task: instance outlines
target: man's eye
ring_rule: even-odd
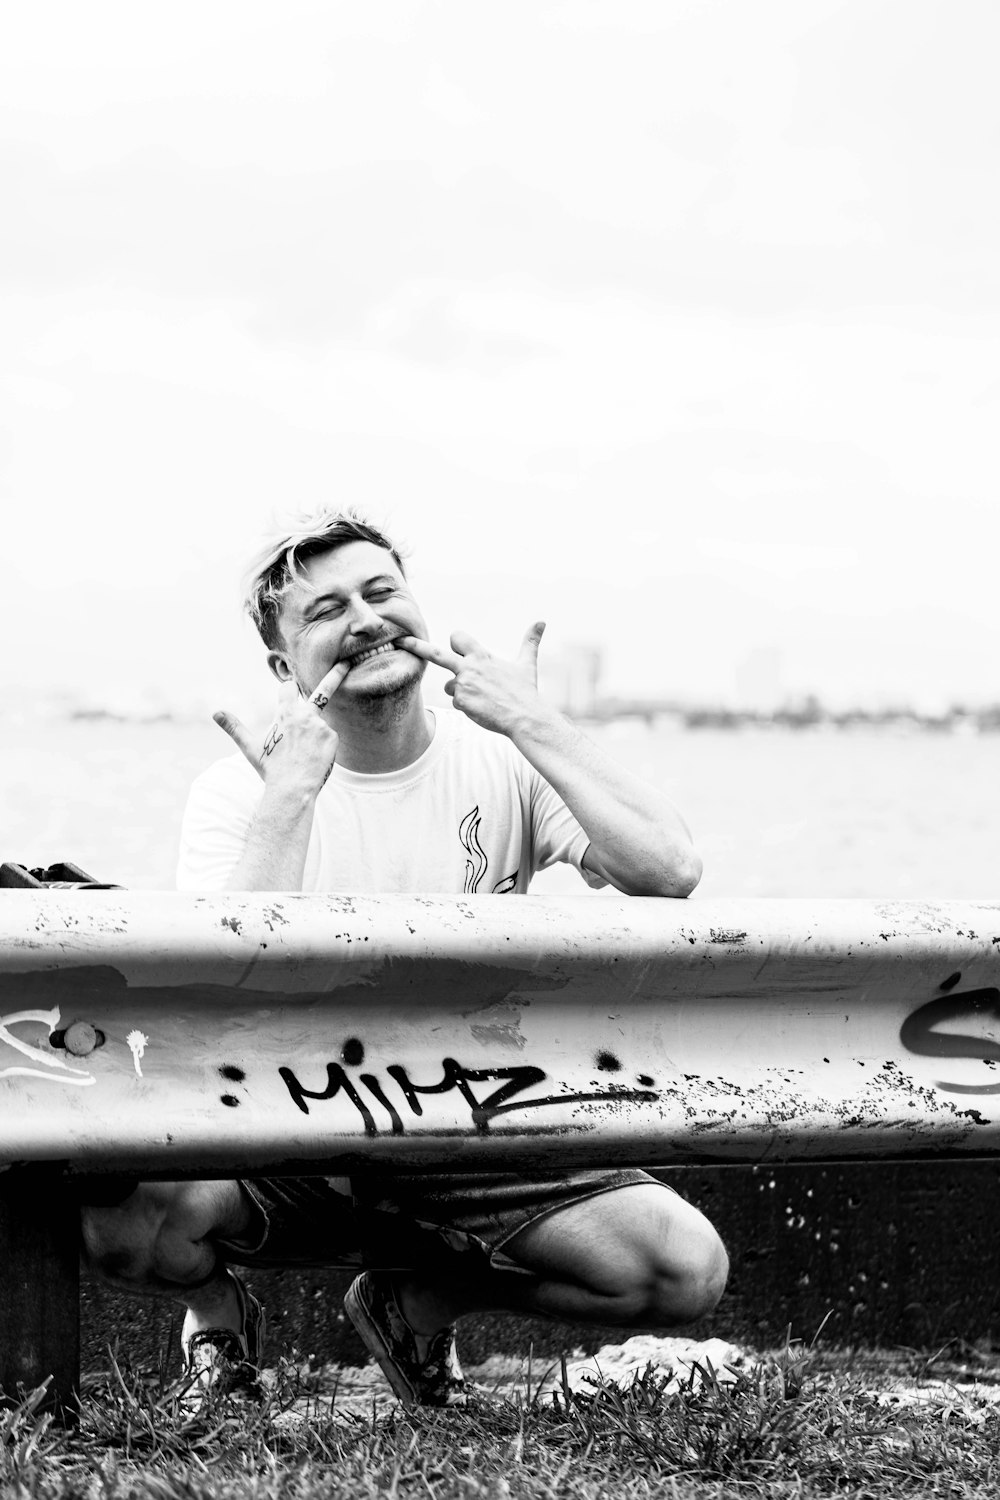
[[[380,589],[371,591],[366,597],[370,600],[381,601],[390,598],[394,590],[387,588]]]

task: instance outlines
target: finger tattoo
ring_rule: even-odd
[[[321,711],[326,707],[329,701],[329,696],[318,689],[312,696],[311,701],[316,708]]]

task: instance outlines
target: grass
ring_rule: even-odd
[[[571,1389],[563,1362],[561,1384],[543,1394],[529,1386],[470,1411],[346,1410],[324,1375],[285,1361],[261,1405],[221,1398],[193,1404],[183,1386],[158,1373],[143,1375],[111,1355],[107,1373],[87,1381],[80,1424],[69,1431],[45,1413],[43,1387],[0,1412],[0,1492],[6,1500],[329,1500],[371,1496],[490,1500],[667,1496],[693,1500],[721,1497],[937,1497],[964,1500],[1000,1494],[1000,1409],[982,1395],[932,1377],[949,1372],[942,1360],[904,1352],[893,1358],[826,1356],[793,1346],[733,1373],[697,1366],[679,1391],[651,1366],[621,1386],[597,1380],[583,1391]],[[916,1383],[915,1395],[892,1394],[901,1377]]]

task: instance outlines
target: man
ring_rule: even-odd
[[[669,801],[615,765],[537,693],[536,662],[543,624],[532,625],[514,662],[494,657],[469,635],[454,634],[448,651],[431,644],[400,556],[387,537],[353,514],[331,514],[271,547],[252,575],[247,602],[280,685],[277,719],[261,744],[228,712],[214,716],[241,752],[215,765],[196,780],[185,816],[179,874],[181,888],[274,891],[524,893],[535,870],[561,860],[575,865],[591,886],[609,883],[625,893],[685,897],[701,875],[685,824]],[[634,1328],[674,1328],[714,1308],[729,1269],[723,1245],[707,1219],[673,1192],[640,1171],[607,1171],[526,1180],[511,1174],[465,1178],[380,1174],[349,1183],[339,1179],[141,1185],[121,1206],[86,1211],[83,1237],[93,1265],[124,1288],[172,1294],[188,1303],[181,1339],[190,1368],[205,1376],[252,1374],[259,1365],[263,1310],[227,1265],[343,1264],[365,1267],[348,1292],[344,1307],[401,1400],[434,1405],[462,1404],[469,1394],[455,1351],[455,1319],[475,1311],[506,1310]],[[437,715],[424,705],[420,683],[429,662],[445,669],[455,714]]]

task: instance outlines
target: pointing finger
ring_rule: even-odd
[[[453,651],[449,652],[417,637],[403,636],[397,640],[396,644],[421,659],[435,664],[453,673],[458,673],[462,664],[462,657]]]
[[[463,657],[474,653],[488,655],[485,648],[477,639],[467,632],[458,631],[451,635],[451,644],[453,650]]]

